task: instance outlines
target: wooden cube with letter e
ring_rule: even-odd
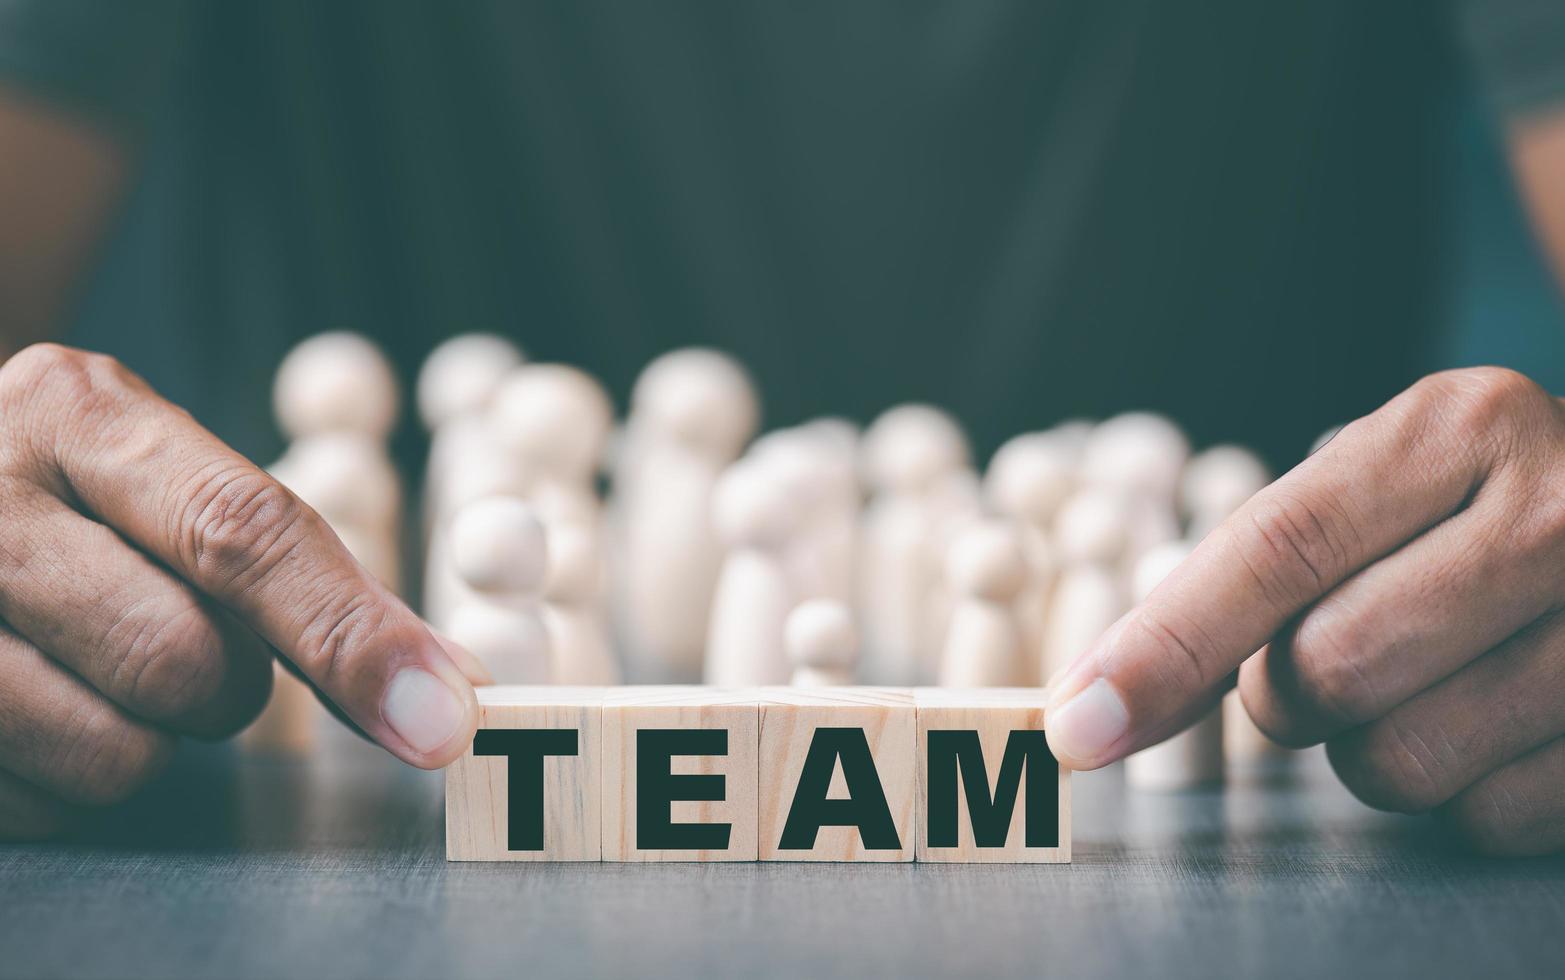
[[[916,765],[918,786],[917,851],[918,861],[960,863],[1066,863],[1070,861],[1069,771],[1059,765],[1048,748],[1045,733],[1044,689],[989,689],[973,690],[920,688],[913,691],[918,713]]]
[[[730,692],[710,687],[630,687],[606,692],[604,704],[603,858],[610,861],[754,861],[757,856],[758,704],[753,692]]]

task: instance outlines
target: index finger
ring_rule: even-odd
[[[428,769],[445,765],[465,750],[477,725],[476,697],[458,667],[412,611],[363,569],[318,514],[111,358],[51,345],[37,345],[7,361],[0,393],[21,437],[13,463],[80,505],[237,615],[292,663],[372,738],[405,761]]]
[[[1151,595],[1107,630],[1056,682],[1050,697],[1049,742],[1057,758],[1074,769],[1096,769],[1173,733],[1200,704],[1210,701],[1241,663],[1264,645],[1293,618],[1345,578],[1461,508],[1486,477],[1494,454],[1482,440],[1453,440],[1454,430],[1474,427],[1470,414],[1483,412],[1488,401],[1482,394],[1462,392],[1461,383],[1438,375],[1411,388],[1378,411],[1347,426],[1331,442],[1253,498],[1209,534]]]

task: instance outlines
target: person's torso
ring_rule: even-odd
[[[734,351],[762,381],[770,424],[827,412],[865,419],[898,400],[930,400],[955,411],[988,449],[1009,434],[1065,418],[1149,407],[1172,413],[1201,441],[1244,440],[1289,463],[1324,425],[1371,408],[1413,377],[1438,293],[1436,134],[1442,40],[1439,22],[1350,1],[1191,7],[1157,3],[704,4],[287,2],[202,6],[165,117],[145,149],[143,173],[74,336],[120,355],[248,453],[274,453],[266,386],[279,357],[298,338],[329,327],[362,330],[385,344],[408,377],[437,340],[470,329],[509,333],[536,358],[579,363],[621,395],[644,362],[670,347],[698,342]]]

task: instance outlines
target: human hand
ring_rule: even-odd
[[[476,700],[465,674],[480,670],[463,651],[441,645],[419,618],[361,567],[317,514],[111,358],[48,344],[27,348],[0,367],[0,807],[0,837],[37,836],[56,830],[73,804],[104,804],[124,798],[159,769],[178,734],[212,739],[237,732],[257,714],[270,692],[272,652],[286,658],[371,738],[408,764],[438,768],[462,753],[476,728]]]
[[[1565,406],[1512,371],[1488,368],[1443,373],[1426,378],[1374,413],[1347,426],[1331,442],[1254,498],[1210,534],[1147,600],[1116,623],[1060,677],[1051,696],[1049,741],[1064,765],[1094,769],[1169,736],[1209,711],[1237,676],[1244,705],[1259,727],[1278,742],[1297,747],[1326,741],[1330,761],[1348,788],[1372,807],[1409,812],[1439,810],[1484,851],[1533,855],[1565,848],[1565,546]]]

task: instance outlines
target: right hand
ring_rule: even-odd
[[[1530,856],[1565,850],[1565,404],[1513,370],[1477,368],[1433,374],[1342,432],[1215,528],[1142,604],[1118,621],[1054,683],[1049,742],[1064,765],[1095,769],[1166,737],[1207,712],[1235,677],[1250,718],[1275,741],[1298,748],[1325,741],[1330,762],[1348,788],[1370,806],[1411,813],[1435,811],[1481,851]]]
[[[178,734],[213,739],[235,733],[256,716],[270,694],[272,652],[286,659],[365,733],[404,762],[438,769],[464,752],[478,721],[471,658],[437,640],[417,616],[359,565],[318,514],[110,357],[43,343],[27,348],[0,366],[0,838],[46,835],[59,828],[73,805],[110,803],[126,797],[159,769]]]

